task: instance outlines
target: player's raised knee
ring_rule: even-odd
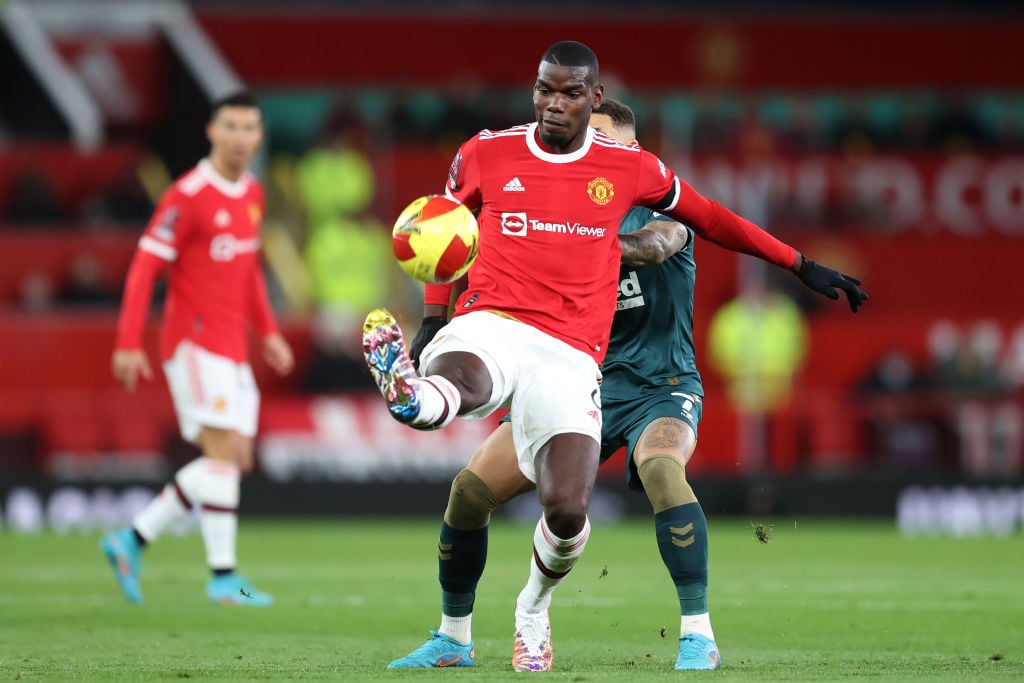
[[[491,398],[493,383],[486,365],[479,357],[471,353],[457,351],[442,354],[431,361],[425,373],[431,375],[441,375],[455,386],[461,397],[461,414],[471,411],[488,402]]]

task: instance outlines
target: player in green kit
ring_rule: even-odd
[[[675,585],[681,609],[680,641],[675,669],[715,669],[721,664],[710,620],[708,606],[708,526],[702,509],[685,476],[685,466],[695,450],[702,411],[703,386],[696,364],[693,337],[693,301],[696,273],[692,232],[684,247],[656,267],[621,267],[618,301],[609,343],[609,352],[602,366],[602,462],[624,446],[627,454],[627,486],[647,493],[655,516],[655,531],[660,554]],[[618,138],[633,130],[632,111],[614,100],[600,112],[611,119],[612,131],[604,131]],[[632,232],[661,217],[644,207],[633,207],[620,225],[619,233]]]
[[[602,367],[602,461],[625,445],[629,459],[627,482],[631,488],[645,491],[653,506],[658,547],[677,591],[681,612],[681,631],[675,669],[715,669],[721,663],[710,621],[707,596],[708,552],[707,525],[703,511],[685,477],[685,466],[696,446],[703,391],[696,365],[692,335],[693,296],[695,277],[692,231],[645,208],[636,206],[624,217],[618,232],[627,233],[651,226],[666,234],[672,229],[671,250],[642,254],[624,250],[617,307],[608,352]],[[472,665],[475,657],[470,629],[476,585],[484,570],[490,513],[502,503],[534,487],[519,469],[510,426],[503,423],[484,443],[453,481],[439,544],[439,576],[442,589],[442,622],[427,643],[403,658],[393,661],[388,668],[425,668]],[[526,627],[516,631],[513,648],[513,668],[518,671],[551,670],[550,627],[545,619],[535,633]],[[607,97],[593,114],[590,125],[627,144],[634,142],[635,124],[631,109]],[[425,324],[411,346],[414,360],[436,331]],[[549,575],[545,586],[526,586],[523,593],[550,593],[562,577]]]

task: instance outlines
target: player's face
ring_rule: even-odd
[[[568,153],[580,148],[584,141],[592,110],[600,103],[603,97],[603,85],[591,86],[588,81],[588,68],[556,65],[542,60],[538,72],[538,76],[533,93],[533,102],[541,142],[556,153]]]
[[[211,144],[211,156],[217,164],[238,171],[246,169],[253,158],[262,140],[262,126],[260,110],[254,107],[234,106],[224,106],[219,109],[211,122],[207,125],[207,134]]]
[[[609,115],[596,112],[591,114],[589,125],[623,144],[629,145],[635,142],[635,136],[630,128],[617,128]]]

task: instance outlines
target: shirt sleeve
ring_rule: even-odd
[[[123,350],[142,349],[142,338],[147,315],[151,302],[153,287],[157,278],[166,267],[168,261],[142,248],[141,243],[134,256],[128,271],[117,328],[116,349]]]
[[[250,289],[251,294],[250,305],[250,315],[255,330],[261,339],[279,331],[269,299],[264,276],[259,258],[256,258],[252,270],[252,279]]]
[[[648,191],[638,199],[638,203],[648,206],[686,225],[703,238],[725,248],[761,258],[781,268],[788,269],[795,263],[796,253],[794,248],[782,242],[755,224],[715,202],[704,197],[677,176],[653,155],[643,151],[641,160],[642,188]]]
[[[480,207],[482,202],[480,166],[478,156],[478,136],[475,136],[462,145],[451,163],[445,188],[446,195],[457,200],[468,207],[471,211],[476,212]]]
[[[445,195],[462,203],[476,214],[482,204],[480,184],[480,170],[478,158],[478,134],[462,145],[451,163],[445,188]],[[424,290],[424,304],[449,306],[453,285],[454,284],[426,284]]]
[[[185,196],[172,186],[161,198],[139,242],[139,250],[149,253],[167,262],[177,261],[179,250],[188,230],[188,202]]]
[[[428,305],[441,305],[448,307],[450,304],[451,293],[453,289],[453,284],[437,284],[427,283],[424,288],[423,304]]]
[[[156,279],[164,271],[168,264],[177,260],[179,244],[187,223],[185,212],[187,205],[185,197],[173,186],[162,196],[141,238],[127,274],[118,324],[116,349],[137,349],[142,347],[142,337]]]
[[[251,269],[252,277],[250,288],[250,314],[253,326],[257,334],[261,339],[272,334],[278,333],[279,329],[270,303],[260,257],[258,252]],[[265,196],[262,185],[257,183],[258,195],[258,202],[262,216],[266,214]]]

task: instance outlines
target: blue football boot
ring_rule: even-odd
[[[141,569],[141,549],[135,536],[134,531],[131,527],[109,532],[101,536],[100,547],[113,570],[116,581],[121,591],[130,602],[138,604],[143,601],[139,580]]]
[[[272,596],[254,589],[249,581],[244,577],[234,573],[218,576],[212,576],[208,581],[206,589],[207,596],[211,602],[226,605],[235,605],[261,607],[269,606],[273,604]]]
[[[679,640],[679,653],[675,666],[675,670],[701,670],[718,669],[721,661],[719,651],[714,640],[695,633],[687,633]]]
[[[423,645],[404,657],[393,661],[388,665],[387,669],[420,668],[468,667],[473,665],[475,660],[475,654],[472,642],[463,644],[447,636],[431,630],[431,638]]]

